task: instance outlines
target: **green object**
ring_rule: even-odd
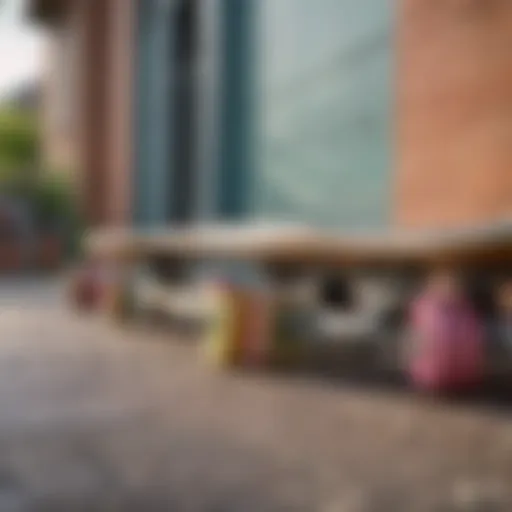
[[[0,179],[4,180],[7,179],[23,178],[20,173],[26,174],[35,172],[34,168],[39,156],[39,142],[37,128],[37,121],[35,115],[31,113],[9,108],[2,108],[0,112]]]
[[[68,183],[61,179],[49,176],[41,179],[35,185],[33,194],[33,203],[37,218],[44,223],[51,223],[55,224],[60,220],[70,215],[73,209],[72,202],[72,191]]]

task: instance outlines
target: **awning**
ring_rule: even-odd
[[[426,265],[443,263],[468,264],[509,264],[512,260],[512,222],[506,220],[492,225],[463,229],[444,230],[440,232],[418,231],[350,234],[304,226],[270,225],[249,223],[239,224],[202,225],[185,228],[169,228],[161,230],[100,230],[89,235],[86,240],[86,249],[93,255],[136,257],[153,253],[186,258],[260,261],[340,265],[345,266],[361,266],[383,264],[391,267],[406,264]]]

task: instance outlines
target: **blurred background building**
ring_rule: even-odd
[[[145,226],[198,219],[251,217],[305,222],[342,228],[482,224],[512,214],[512,61],[507,53],[512,41],[512,3],[504,0],[30,0],[30,15],[51,29],[44,95],[45,159],[75,168],[87,221],[93,225],[135,224]]]

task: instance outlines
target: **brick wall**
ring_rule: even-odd
[[[70,0],[56,22],[52,24],[47,57],[47,76],[43,105],[43,147],[45,161],[52,166],[67,167],[74,173],[78,188],[78,199],[83,215],[90,226],[126,223],[130,217],[131,201],[131,148],[132,128],[131,121],[134,0]],[[73,48],[72,59],[64,59],[71,47]],[[73,66],[73,72],[70,76],[66,66]]]
[[[133,181],[132,170],[133,146],[132,114],[134,81],[133,76],[133,69],[135,38],[135,9],[136,0],[109,0],[109,7],[110,11],[107,46],[109,64],[107,78],[107,140],[108,145],[106,159],[107,175],[106,186],[110,192],[105,207],[105,222],[112,225],[120,225],[130,222],[132,205],[132,185]]]
[[[486,222],[512,213],[512,0],[399,0],[399,21],[397,39],[398,64],[397,119],[398,126],[397,159],[396,219],[399,224],[411,226],[440,226]]]
[[[107,162],[108,140],[107,110],[108,58],[108,43],[107,32],[109,25],[111,13],[107,8],[105,0],[85,0],[82,5],[82,45],[80,111],[81,138],[80,159],[81,197],[84,209],[84,213],[89,223],[93,226],[105,224],[106,206],[110,192],[107,188],[107,177],[108,171]]]

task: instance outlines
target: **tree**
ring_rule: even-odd
[[[33,177],[38,159],[39,149],[37,123],[34,113],[19,110],[7,107],[0,108],[0,180],[3,184],[15,182],[20,182],[25,183]]]

